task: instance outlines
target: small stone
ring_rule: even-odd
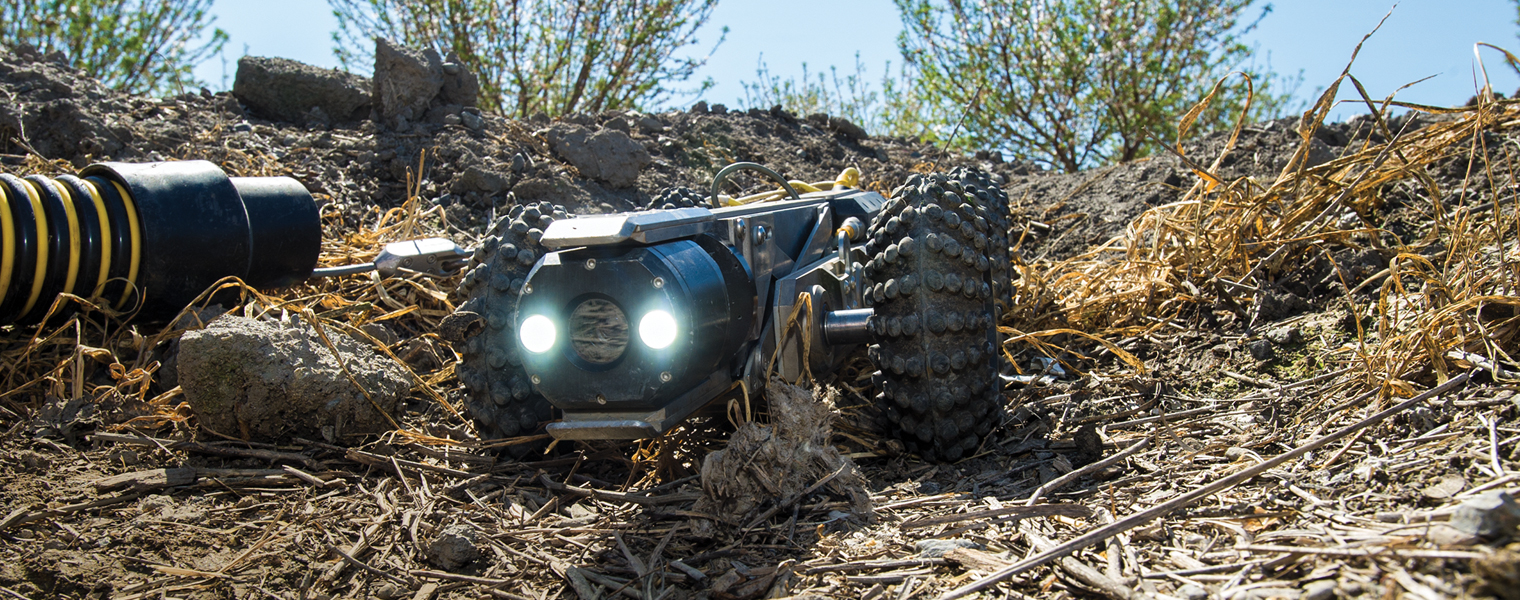
[[[1400,512],[1379,512],[1374,517],[1377,521],[1385,523],[1404,523],[1404,514]]]
[[[1307,584],[1303,587],[1301,600],[1329,600],[1335,597],[1337,586],[1337,582],[1333,580],[1318,580]]]
[[[1451,475],[1443,478],[1438,482],[1424,489],[1423,494],[1428,498],[1434,500],[1442,500],[1450,498],[1465,488],[1467,483],[1463,477],[1455,475]]]
[[[940,558],[949,550],[962,548],[979,549],[985,549],[982,544],[970,540],[960,539],[928,539],[917,542],[915,546],[919,556],[926,558]]]
[[[382,600],[392,600],[403,597],[406,592],[399,586],[395,584],[385,584],[380,587],[374,592],[374,596]]]
[[[1177,595],[1185,600],[1206,600],[1209,596],[1208,590],[1196,584],[1189,583],[1184,585],[1177,590]]]
[[[253,126],[246,122],[242,122],[233,126],[233,131],[238,132],[253,132]]]
[[[1230,447],[1225,450],[1223,455],[1225,459],[1232,462],[1237,461],[1249,454],[1247,449],[1239,447]]]
[[[1265,335],[1266,338],[1275,344],[1280,345],[1292,344],[1298,342],[1301,336],[1300,331],[1297,327],[1289,326],[1283,326],[1268,331]]]
[[[458,125],[462,124],[462,118],[458,115],[454,114],[450,114],[443,117],[443,123],[446,125]]]
[[[478,130],[483,128],[484,124],[482,117],[475,113],[469,112],[464,112],[459,116],[464,126],[472,130]]]
[[[1275,348],[1272,342],[1264,339],[1262,340],[1256,340],[1248,343],[1247,348],[1254,359],[1261,361],[1267,361],[1275,358]]]
[[[480,553],[476,545],[476,532],[465,524],[456,524],[445,527],[429,546],[426,552],[428,561],[435,566],[447,570],[457,569],[479,558]]]
[[[1488,539],[1499,539],[1512,535],[1520,521],[1520,507],[1508,492],[1501,490],[1496,490],[1481,494],[1462,503],[1450,518],[1450,525],[1460,531]]]
[[[1229,344],[1217,344],[1211,348],[1211,353],[1215,356],[1221,358],[1226,358],[1230,356],[1232,349]]]
[[[659,120],[652,116],[646,115],[642,115],[638,120],[639,129],[645,134],[650,135],[661,133],[665,130],[664,126]]]

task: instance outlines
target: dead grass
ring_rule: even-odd
[[[1013,307],[1003,324],[1016,350],[1032,340],[1072,332],[1127,342],[1198,324],[1198,315],[1219,306],[1240,308],[1247,319],[1279,280],[1320,260],[1335,265],[1332,255],[1340,249],[1374,249],[1389,257],[1386,272],[1366,281],[1349,281],[1338,271],[1339,287],[1358,326],[1356,341],[1334,351],[1338,360],[1356,368],[1355,390],[1377,389],[1381,398],[1411,396],[1415,386],[1441,380],[1472,362],[1452,358],[1454,351],[1471,353],[1497,364],[1514,364],[1519,282],[1516,237],[1520,230],[1520,198],[1516,194],[1514,145],[1506,141],[1520,132],[1520,102],[1490,100],[1471,107],[1438,111],[1446,120],[1414,132],[1381,131],[1390,140],[1381,144],[1363,143],[1330,162],[1310,168],[1303,166],[1317,122],[1299,129],[1304,141],[1293,162],[1272,181],[1223,181],[1195,163],[1196,181],[1178,201],[1145,211],[1116,238],[1068,261],[1018,264]],[[1411,207],[1433,223],[1427,234],[1408,241],[1371,225],[1383,213],[1388,189],[1404,183],[1423,204]],[[1443,189],[1431,170],[1455,159],[1468,165],[1458,189]],[[1376,290],[1371,302],[1349,292],[1360,287]],[[1378,105],[1382,127],[1388,105]]]

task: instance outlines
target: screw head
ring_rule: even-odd
[[[529,295],[533,293],[533,287],[529,284],[524,284],[522,290],[522,294]]]
[[[663,277],[655,277],[652,282],[653,287],[657,289],[662,289],[665,284]]]
[[[662,383],[666,383],[670,382],[673,378],[672,373],[665,371],[660,373],[659,377]]]
[[[585,262],[585,269],[589,271],[590,270],[594,270],[596,267],[596,259],[587,259]]]
[[[598,404],[605,405],[607,402],[606,396],[602,394],[598,394],[595,398]]]
[[[531,375],[530,378],[533,384],[537,385],[541,383],[540,377],[537,375]]]

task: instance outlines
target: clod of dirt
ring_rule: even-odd
[[[443,87],[442,59],[436,51],[431,49],[421,51],[397,45],[382,37],[377,37],[374,62],[373,94],[376,112],[386,125],[398,129],[404,129],[408,122],[421,117],[425,114],[431,101]]]
[[[463,524],[454,524],[444,528],[439,535],[427,548],[426,555],[430,563],[439,568],[450,570],[457,569],[479,558],[480,553],[476,545],[477,536],[473,529]]]
[[[641,170],[652,162],[649,152],[625,132],[614,128],[606,128],[593,134],[584,127],[571,124],[557,124],[547,129],[546,136],[552,150],[563,159],[576,167],[582,175],[605,182],[615,188],[626,188],[636,183]]]
[[[1505,538],[1515,533],[1516,527],[1520,525],[1520,506],[1508,492],[1501,490],[1496,490],[1481,494],[1462,503],[1450,517],[1450,526],[1465,533],[1491,540]]]
[[[221,433],[252,439],[274,440],[287,435],[320,436],[322,428],[331,426],[333,435],[383,432],[393,428],[386,415],[393,413],[411,384],[404,371],[389,358],[333,328],[324,328],[331,349],[311,326],[298,320],[279,325],[235,316],[222,316],[203,329],[186,333],[179,342],[179,381],[187,400],[203,425]]]
[[[312,119],[315,110],[332,122],[352,122],[367,118],[371,109],[370,82],[367,78],[335,69],[323,69],[290,59],[246,56],[239,60],[232,93],[251,111],[265,118],[293,123],[302,123]]]
[[[701,468],[702,496],[695,505],[695,512],[715,515],[736,522],[751,519],[767,505],[785,506],[796,503],[809,488],[824,478],[833,476],[821,489],[850,499],[852,511],[858,515],[870,515],[871,508],[863,477],[852,462],[830,444],[837,392],[831,389],[811,391],[773,378],[765,388],[772,422],[767,425],[747,421],[733,434],[726,449],[713,452],[706,457]],[[698,523],[699,531],[707,526]]]
[[[476,106],[480,83],[476,74],[452,60],[445,60],[433,49],[418,50],[397,45],[384,38],[376,38],[373,96],[375,112],[383,124],[399,132],[407,130],[413,122],[425,122],[433,124],[463,123],[463,108]],[[478,114],[469,113],[476,123],[480,123]]]

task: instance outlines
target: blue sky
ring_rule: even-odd
[[[756,80],[756,66],[762,54],[772,73],[783,77],[799,75],[803,61],[815,72],[831,65],[852,70],[857,51],[872,78],[879,77],[885,62],[899,63],[895,37],[901,28],[891,0],[723,0],[705,30],[699,33],[703,53],[717,40],[721,26],[729,26],[727,38],[698,75],[717,84],[703,99],[734,105],[744,96],[741,82]],[[1429,76],[1435,77],[1398,93],[1399,100],[1438,105],[1460,105],[1475,93],[1474,43],[1482,41],[1520,52],[1514,0],[1403,0],[1377,35],[1367,42],[1351,71],[1377,99],[1402,86]],[[1257,48],[1257,58],[1280,73],[1304,73],[1304,82],[1297,95],[1307,101],[1339,74],[1356,43],[1394,6],[1390,0],[1275,0],[1272,11],[1247,40]],[[215,3],[216,25],[229,33],[224,87],[223,61],[213,59],[197,67],[197,75],[216,89],[229,88],[239,55],[283,56],[322,66],[338,66],[331,50],[331,33],[338,26],[326,2],[307,0],[221,0]],[[1496,51],[1484,49],[1483,56],[1494,89],[1508,95],[1520,87],[1520,79]],[[1343,105],[1332,114],[1333,121],[1366,111],[1364,107]],[[1348,99],[1354,90],[1346,84],[1341,96]]]

